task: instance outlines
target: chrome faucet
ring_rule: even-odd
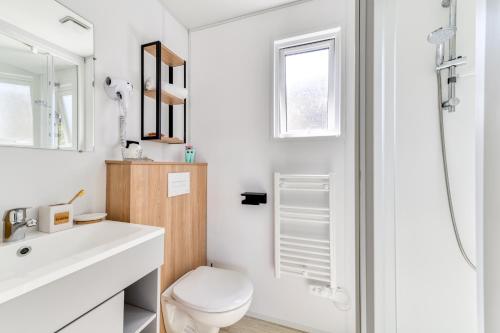
[[[5,214],[4,221],[4,227],[3,238],[5,242],[18,241],[24,239],[26,235],[26,231],[28,227],[33,227],[37,225],[37,219],[27,219],[27,210],[30,208],[16,208],[10,210]]]

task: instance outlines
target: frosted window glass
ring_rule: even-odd
[[[0,144],[21,145],[33,145],[34,141],[33,128],[33,118],[32,105],[31,90],[30,86],[0,82]]]
[[[289,55],[285,56],[286,80],[286,121],[287,131],[308,130],[328,130],[328,101],[329,55],[329,49],[322,49],[313,51]]]

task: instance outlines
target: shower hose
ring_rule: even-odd
[[[471,260],[466,251],[464,247],[456,221],[453,202],[452,193],[451,194],[449,175],[447,158],[446,143],[444,125],[444,115],[442,98],[442,79],[441,70],[437,70],[438,100],[439,117],[440,133],[441,143],[442,161],[446,188],[448,205],[454,234],[457,244],[462,256],[469,266],[474,270],[476,270],[476,267]]]

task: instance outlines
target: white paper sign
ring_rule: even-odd
[[[184,172],[182,173],[168,173],[167,177],[168,179],[168,188],[167,186],[168,193],[168,197],[172,197],[190,193],[190,172]]]

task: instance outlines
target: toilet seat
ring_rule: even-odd
[[[246,276],[241,273],[233,271],[217,268],[202,266],[192,271],[174,284],[172,290],[172,297],[177,301],[193,309],[209,313],[220,313],[234,310],[248,303],[253,294],[253,287],[251,282]]]

